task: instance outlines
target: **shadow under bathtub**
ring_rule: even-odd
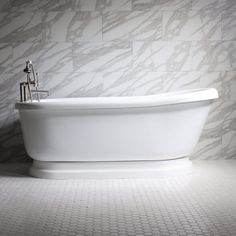
[[[31,164],[30,162],[26,163],[0,163],[0,178],[3,177],[30,177],[29,172],[29,168]]]

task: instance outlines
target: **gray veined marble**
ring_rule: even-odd
[[[12,45],[7,43],[0,43],[0,73],[3,73],[8,71],[8,73],[11,68],[13,59],[13,52]]]
[[[147,68],[152,71],[164,71],[168,72],[181,71],[191,71],[191,41],[155,41],[150,43],[146,42],[133,42],[134,66],[136,68],[143,67]]]
[[[0,1],[0,12],[9,11],[11,8],[11,0],[3,0],[5,1]]]
[[[5,103],[1,102],[0,105],[0,128],[1,134],[3,133],[3,129],[7,127],[8,128],[13,128],[12,123],[13,125],[14,119],[14,105],[9,103]],[[2,134],[0,137],[2,140]]]
[[[223,90],[223,86],[222,82],[224,78],[222,77],[222,73],[220,72],[214,72],[216,71],[210,72],[200,71],[196,73],[199,73],[200,75],[200,87],[203,88],[213,88],[217,89],[217,90],[219,94],[220,100],[224,101]]]
[[[219,12],[225,10],[231,10],[236,9],[236,1],[234,0],[192,0],[192,9],[197,10],[206,10],[217,11]]]
[[[132,46],[130,42],[102,42],[94,43],[73,43],[73,51],[74,71],[79,72],[97,72],[108,71],[113,72],[118,71],[122,71],[126,70],[132,66]]]
[[[59,11],[63,12],[68,11],[98,11],[102,12],[115,11],[128,11],[132,10],[132,4],[131,0],[42,0],[12,0],[11,3],[11,11],[40,11],[44,12],[55,11]],[[2,9],[9,9],[9,4],[2,4]]]
[[[0,103],[0,158],[1,162],[6,161],[26,161],[27,159],[23,144],[21,133],[17,132],[16,131],[16,122],[14,110],[14,104],[10,103]]]
[[[7,160],[11,155],[12,153],[10,146],[8,143],[12,136],[13,137],[14,135],[14,128],[13,124],[14,120],[13,110],[13,106],[9,104],[1,103],[0,104],[0,160],[3,161]]]
[[[79,97],[100,96],[103,92],[103,83],[102,74],[98,72],[80,72],[78,73],[43,73],[40,78],[40,86],[42,89],[46,89],[50,91],[49,98],[75,97]]]
[[[163,36],[164,40],[221,40],[221,25],[220,21],[221,17],[217,12],[207,11],[163,11]]]
[[[132,9],[132,0],[88,0],[72,0],[72,6],[74,10],[85,11],[98,11],[104,13],[112,11],[131,11]]]
[[[73,10],[72,5],[72,1],[70,0],[11,0],[11,11],[16,11],[27,12],[38,11],[42,12],[51,11],[71,11]]]
[[[13,52],[13,66],[12,70],[16,73],[22,72],[22,65],[25,65],[25,59],[29,58],[33,61],[37,68],[36,68],[39,73],[46,72],[73,72],[72,51],[72,43],[66,42],[62,42],[58,43],[54,42],[52,43],[18,43],[14,45]]]
[[[236,102],[236,71],[230,71],[226,72],[221,72],[222,88],[222,96],[225,101],[227,101]]]
[[[143,70],[151,70],[153,69],[150,69],[154,67],[153,63],[154,64],[151,57],[153,53],[152,47],[153,41],[133,41],[133,65],[134,69]]]
[[[0,42],[5,43],[22,41],[35,42],[41,41],[42,37],[42,18],[41,13],[35,12],[16,12],[10,13],[0,12]]]
[[[191,9],[191,0],[133,0],[133,9],[136,10],[151,10],[149,9],[156,10],[179,10],[183,9],[186,10]]]
[[[161,22],[162,16],[160,12],[154,11],[133,11],[131,12],[113,12],[105,14],[103,18],[103,40],[107,41],[116,40],[157,40],[161,38]]]
[[[201,77],[198,72],[163,72],[164,76],[163,85],[163,91],[168,92],[172,91],[185,90],[199,88],[200,86],[200,77]]]
[[[43,18],[44,18],[43,23],[43,37],[44,41],[58,42],[62,41],[66,42],[75,41],[102,41],[102,16],[97,12],[91,12],[85,11],[83,12],[50,12],[45,14]]]
[[[158,71],[187,71],[191,70],[191,60],[190,56],[191,50],[191,42],[187,41],[174,41],[170,42],[166,41],[167,42],[164,41],[160,42],[153,42],[152,47],[152,55],[151,57],[153,61],[153,70]]]
[[[235,10],[232,10],[228,11],[224,11],[222,15],[222,39],[225,40],[236,40],[236,14]]]
[[[21,79],[20,75],[11,73],[1,73],[0,76],[0,103],[3,103],[14,104],[19,96],[19,83]]]
[[[214,160],[221,159],[222,157],[222,150],[221,145],[222,147],[222,142],[221,137],[217,137],[215,138],[213,137],[209,138],[205,138],[204,135],[204,130],[199,141],[190,157],[191,160]]]
[[[235,70],[236,68],[236,63],[235,59],[236,55],[236,42],[232,41],[200,41],[198,42],[194,42],[192,48],[192,70],[209,71],[228,71]]]
[[[163,80],[161,74],[157,72],[152,72],[145,70],[134,71],[132,70],[127,70],[129,71],[119,72],[111,72],[103,73],[103,78],[104,88],[103,95],[108,96],[136,96],[156,94],[161,92],[162,90],[163,84]]]
[[[223,126],[222,145],[222,150],[224,157],[224,158],[228,159],[235,158],[236,148],[236,103],[235,101],[233,102],[227,102],[226,104],[228,107],[227,111],[225,112]]]

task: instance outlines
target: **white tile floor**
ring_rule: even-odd
[[[11,236],[45,236],[100,235],[104,236],[109,235],[141,235],[224,235],[236,235],[236,160],[234,161],[195,162],[192,175],[175,177],[167,179],[136,179],[104,180],[45,180],[33,178],[24,175],[25,165],[19,167],[0,165],[0,236]]]

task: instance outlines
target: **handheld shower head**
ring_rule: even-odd
[[[25,73],[30,74],[32,70],[32,62],[29,60],[26,61],[26,66],[24,70],[23,70]]]

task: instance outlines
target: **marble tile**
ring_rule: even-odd
[[[0,13],[0,42],[5,43],[24,41],[29,42],[37,42],[41,40],[42,38],[42,18],[41,13],[35,12],[29,12],[25,13],[19,12],[15,12],[13,13]]]
[[[211,11],[202,11],[204,12],[198,11],[163,11],[163,39],[166,40],[205,40],[203,39],[210,40],[221,40],[221,26],[220,21],[221,19],[219,14]]]
[[[12,149],[10,145],[10,141],[13,136],[14,138],[14,111],[14,105],[12,104],[4,103],[0,103],[0,162],[8,160],[12,153]]]
[[[191,60],[190,56],[191,50],[191,42],[187,41],[163,41],[159,42],[153,42],[152,47],[152,53],[151,57],[153,64],[153,70],[156,71],[165,71],[169,72],[180,71],[187,71],[191,70]]]
[[[203,138],[207,139],[212,138],[218,138],[222,136],[222,127],[224,116],[224,112],[226,112],[228,108],[228,107],[224,105],[224,103],[220,97],[217,101],[216,99],[211,106],[210,111],[203,129]]]
[[[191,1],[189,0],[133,0],[133,9],[136,10],[150,10],[148,9],[157,10],[170,10],[191,9]]]
[[[24,162],[28,162],[31,160],[26,153],[26,150],[25,150],[23,138],[21,126],[19,120],[19,113],[14,107],[14,103],[11,102],[10,104],[7,104],[6,110],[10,112],[11,116],[10,123],[10,131],[8,131],[6,136],[2,136],[0,135],[3,139],[0,142],[0,162],[14,162],[19,163]],[[5,126],[4,126],[3,130],[7,127]]]
[[[12,1],[11,6],[12,4],[11,10],[14,11],[28,12],[35,11],[39,11],[43,12],[48,11],[71,11],[73,10],[72,5],[72,1],[70,0],[10,0]]]
[[[14,108],[14,104],[12,103],[0,103],[0,162],[24,162],[30,159],[27,157],[23,142],[23,140],[21,128],[19,122],[19,116]]]
[[[13,72],[17,73],[22,72],[22,69],[24,69],[26,59],[30,59],[34,63],[35,67],[39,73],[44,72],[73,72],[72,57],[72,43],[66,42],[62,42],[60,43],[18,43],[14,45],[13,50]]]
[[[228,72],[221,72],[221,77],[223,90],[223,94],[222,95],[225,101],[229,101],[234,102],[232,101],[236,102],[236,71],[232,71]]]
[[[154,68],[154,64],[152,58],[153,51],[152,48],[153,41],[133,41],[132,46],[134,47],[132,48],[133,54],[133,67],[137,70],[151,70]]]
[[[8,11],[11,10],[11,0],[3,0],[5,1],[0,1],[0,12]]]
[[[204,138],[204,135],[202,135],[199,141],[190,157],[191,160],[216,160],[222,158],[221,151],[221,143],[222,145],[221,137],[213,138]]]
[[[163,91],[167,92],[174,91],[192,89],[199,88],[200,86],[200,81],[201,75],[197,72],[167,72],[166,74],[165,72],[165,77],[163,80]]]
[[[146,10],[153,9],[154,7],[157,3],[157,1],[153,0],[133,0],[133,10]]]
[[[225,158],[230,159],[235,157],[236,155],[236,106],[235,102],[227,102],[228,108],[224,115],[223,129],[222,142],[222,151]]]
[[[74,71],[79,72],[99,72],[106,71],[112,72],[126,70],[130,68],[132,64],[132,47],[131,43],[127,42],[100,42],[98,43],[73,43],[73,53],[74,67]]]
[[[100,41],[102,40],[102,16],[97,12],[90,12],[49,12],[44,15],[43,26],[43,37],[44,41],[54,42],[69,41]]]
[[[0,102],[0,125],[1,135],[2,133],[2,129],[5,127],[11,126],[13,124],[14,120],[14,104]]]
[[[0,43],[0,73],[3,73],[11,70],[12,63],[13,57],[13,52],[12,45],[10,44],[4,43]]]
[[[101,4],[102,4],[103,8],[104,6],[102,3],[104,1],[100,0],[89,0],[91,1],[83,0],[72,0],[73,6],[73,7],[75,10],[84,11],[98,11],[100,8]]]
[[[116,11],[131,11],[132,9],[132,0],[88,0],[72,0],[72,5],[74,10],[87,11],[97,11],[105,13],[107,12]]]
[[[193,70],[202,71],[228,71],[235,70],[236,68],[236,63],[235,59],[236,55],[236,42],[232,41],[220,41],[210,42],[204,41],[201,41],[193,43],[192,50],[192,63],[193,67],[192,68]]]
[[[204,72],[198,72],[200,75],[200,87],[205,88],[213,88],[217,89],[217,90],[222,101],[223,101],[223,97],[222,99],[223,93],[222,80],[222,76],[221,72],[208,72],[202,71]]]
[[[113,12],[105,14],[103,18],[103,40],[107,41],[116,40],[157,40],[161,38],[161,20],[162,16],[160,12],[154,11],[133,11],[131,12]]]
[[[22,138],[22,133],[21,133],[17,135],[15,134],[9,135],[11,136],[0,144],[0,161],[1,163],[5,162],[10,163],[23,163],[31,161],[31,159],[27,154],[24,145],[23,136]]]
[[[134,71],[130,70],[131,71],[121,72],[111,72],[103,73],[103,77],[104,89],[103,95],[108,96],[138,96],[156,94],[161,92],[162,91],[163,83],[163,73],[161,72],[152,72],[145,70]]]
[[[10,153],[6,154],[6,156],[5,160],[2,160],[2,162],[13,163],[21,163],[32,162],[32,160],[28,155],[25,148],[23,138],[22,133],[17,133],[19,134],[15,134],[10,141],[11,141],[11,145],[9,147]]]
[[[0,103],[10,103],[14,104],[19,97],[19,87],[20,79],[18,74],[8,73],[9,74],[3,73],[1,73],[0,78]]]
[[[81,72],[79,73],[43,73],[39,79],[40,81],[40,87],[45,90],[49,91],[49,98],[78,97],[101,96],[103,89],[103,83],[102,74],[98,72]]]
[[[229,10],[231,11],[224,11],[222,15],[222,39],[225,40],[236,40],[236,15],[235,11]]]
[[[187,41],[169,41],[143,42],[133,42],[133,64],[134,68],[146,68],[152,71],[164,71],[168,72],[181,71],[187,71],[191,70],[191,42]]]
[[[236,1],[234,0],[192,0],[192,9],[197,10],[207,10],[220,11],[225,10],[236,9]]]

